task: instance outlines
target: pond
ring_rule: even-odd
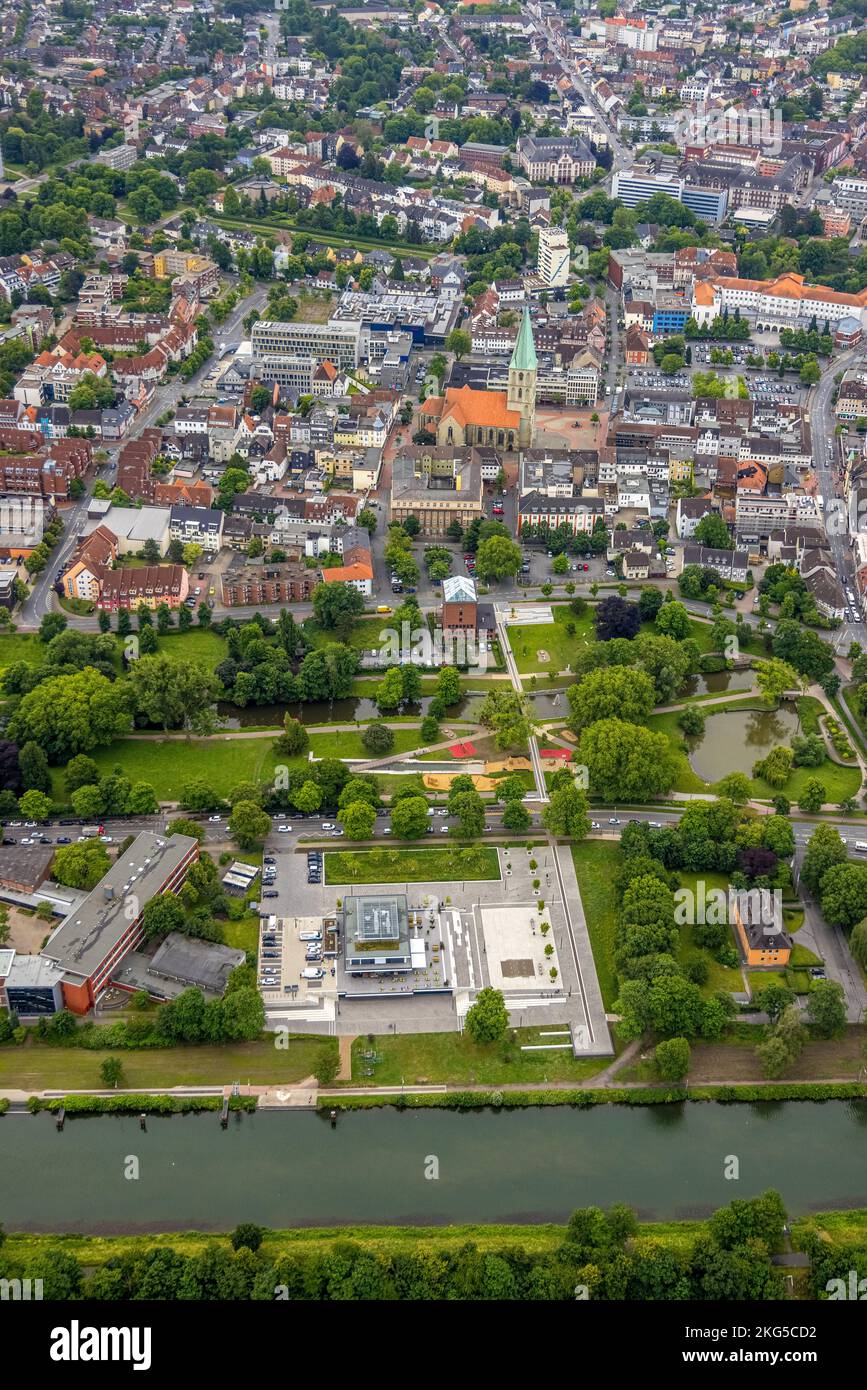
[[[755,674],[749,667],[741,670],[714,672],[690,677],[681,688],[678,699],[684,699],[693,695],[730,693],[741,690],[750,690],[755,684]]]
[[[754,764],[768,753],[772,747],[788,743],[800,729],[800,722],[795,708],[785,705],[776,711],[744,710],[722,711],[708,717],[703,735],[687,737],[690,764],[696,773],[708,783],[714,783],[731,772],[741,772],[751,776]]]
[[[136,1118],[101,1117],[69,1121],[59,1134],[50,1115],[10,1114],[0,1121],[0,1219],[8,1230],[98,1233],[198,1229],[227,1230],[246,1220],[277,1228],[311,1225],[564,1221],[575,1207],[625,1201],[648,1220],[699,1217],[726,1203],[776,1187],[792,1216],[823,1208],[867,1206],[867,1105],[863,1102],[793,1102],[744,1105],[701,1103],[639,1107],[604,1105],[580,1111],[565,1106],[511,1111],[347,1111],[332,1131],[326,1117],[306,1111],[233,1116],[224,1133],[215,1114],[149,1119],[143,1133]],[[738,1155],[739,1181],[725,1178],[726,1155]],[[140,1178],[128,1181],[130,1155],[138,1157]],[[429,1181],[431,1155],[438,1160],[439,1178]]]

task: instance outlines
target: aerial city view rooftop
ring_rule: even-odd
[[[811,1323],[819,1303],[867,1297],[867,244],[867,0],[719,4],[562,0],[8,0],[0,30],[0,1296],[97,1315],[97,1302],[416,1300],[701,1304],[707,1331],[731,1301],[774,1303],[773,1319]]]

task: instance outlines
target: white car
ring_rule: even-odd
[[[37,822],[25,822],[23,827],[30,829],[37,828]]]
[[[20,842],[21,845],[27,845],[27,846],[31,845],[36,842],[30,837],[25,837]]]
[[[209,823],[220,824],[222,819],[220,815],[211,815],[209,818]]]
[[[320,828],[324,831],[330,831],[335,829],[335,824],[328,822],[323,822]]]
[[[292,827],[288,825],[281,825],[277,827],[279,833],[289,833],[292,831]]]

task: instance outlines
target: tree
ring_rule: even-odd
[[[845,999],[843,989],[838,982],[826,979],[814,981],[807,1002],[806,1015],[821,1037],[828,1038],[840,1035],[845,1029],[847,1020]]]
[[[335,582],[330,584],[322,583],[317,585],[313,593],[313,605],[315,618],[322,628],[336,631],[341,638],[345,639],[355,620],[364,610],[364,599],[360,592],[350,585],[342,582]]]
[[[377,685],[374,697],[379,710],[394,711],[399,707],[404,698],[404,676],[403,669],[399,667],[393,667],[388,669],[382,681]]]
[[[445,347],[447,351],[453,353],[458,361],[470,352],[472,347],[472,341],[469,333],[461,329],[455,328],[446,336]]]
[[[393,835],[401,839],[418,839],[426,833],[429,819],[427,801],[422,795],[407,796],[396,803],[392,803],[391,814],[391,824]]]
[[[46,793],[50,792],[52,784],[48,761],[41,747],[36,742],[30,741],[22,746],[18,753],[18,759],[21,783],[26,790],[34,789]]]
[[[456,832],[466,838],[476,838],[483,833],[485,821],[485,805],[478,791],[473,788],[449,797],[449,811],[460,820]]]
[[[26,819],[36,821],[41,823],[46,821],[50,816],[53,804],[51,797],[35,788],[24,793],[19,799],[18,804],[19,810]]]
[[[718,512],[710,512],[700,520],[695,530],[694,537],[697,544],[715,549],[733,549],[733,542],[728,528]]]
[[[128,680],[134,703],[135,712],[149,723],[167,729],[184,727],[197,731],[197,721],[205,711],[209,711],[219,694],[219,683],[214,675],[204,667],[191,661],[177,661],[161,655],[143,657],[131,664]]]
[[[657,613],[655,624],[658,632],[679,641],[688,637],[691,629],[691,622],[687,611],[684,605],[676,600],[664,602]]]
[[[92,890],[109,869],[110,865],[108,854],[101,840],[95,839],[59,848],[56,852],[52,869],[52,878],[63,885],[88,891]]]
[[[687,1040],[681,1037],[675,1037],[658,1043],[654,1051],[654,1063],[661,1080],[678,1081],[687,1075],[691,1058],[690,1046]]]
[[[99,784],[88,784],[78,788],[71,795],[71,801],[73,809],[77,815],[87,820],[97,819],[105,813],[105,800],[103,792]]]
[[[517,574],[523,561],[522,551],[519,545],[505,536],[494,535],[484,540],[479,544],[476,554],[476,574],[481,581],[497,580]]]
[[[52,639],[67,628],[68,620],[62,613],[49,612],[44,615],[40,623],[38,634],[39,640],[47,645]]]
[[[589,787],[594,796],[613,802],[643,801],[667,792],[673,784],[675,774],[668,741],[665,735],[613,718],[598,721],[582,731],[579,746],[580,761],[588,767]]]
[[[323,798],[322,788],[315,782],[309,779],[289,794],[292,804],[300,811],[307,815],[312,814],[319,810],[322,804]]]
[[[303,756],[309,748],[309,734],[302,722],[288,713],[284,715],[283,732],[276,742],[275,748],[280,754],[291,757]]]
[[[838,831],[833,825],[823,824],[816,827],[807,845],[802,866],[802,879],[813,894],[817,894],[825,874],[833,865],[845,863],[847,856],[847,848]]]
[[[501,1041],[507,1034],[509,1027],[508,1013],[505,1006],[503,993],[499,990],[487,987],[480,990],[474,1003],[468,1011],[465,1020],[465,1030],[475,1044],[485,1046]]]
[[[699,707],[692,705],[684,708],[677,717],[677,723],[684,733],[691,736],[698,736],[704,733],[705,727],[705,715]]]
[[[354,840],[367,840],[372,837],[376,821],[376,809],[366,801],[352,801],[337,812],[337,820],[343,827],[348,838]]]
[[[252,849],[266,838],[271,828],[271,818],[255,802],[243,800],[234,804],[229,820],[229,830],[242,849]]]
[[[327,1087],[333,1084],[340,1069],[340,1061],[336,1048],[330,1047],[322,1047],[318,1053],[313,1066],[313,1073],[321,1087]]]
[[[118,1057],[109,1056],[102,1061],[100,1068],[100,1075],[104,1086],[114,1088],[120,1087],[126,1079],[121,1061]]]
[[[768,1016],[772,1024],[776,1024],[786,1009],[797,1003],[797,997],[793,991],[784,986],[771,982],[762,989],[760,999],[762,1009]]]
[[[133,784],[128,795],[124,809],[126,814],[135,815],[144,815],[157,813],[159,809],[159,804],[154,786],[144,781],[140,781]]]
[[[158,639],[157,632],[150,623],[139,628],[139,651],[142,656],[153,655],[158,651]]]
[[[591,827],[588,811],[586,794],[573,784],[554,790],[549,801],[542,809],[542,823],[552,835],[573,839],[580,839],[586,836]]]
[[[229,1239],[233,1250],[247,1249],[255,1253],[261,1246],[265,1233],[261,1227],[252,1223],[240,1223],[230,1235]]]
[[[570,686],[567,693],[571,711],[569,722],[569,728],[577,733],[600,718],[611,717],[637,724],[643,724],[653,709],[655,698],[654,681],[643,671],[623,666],[599,667],[584,676],[577,684]]]
[[[76,754],[113,741],[129,732],[132,726],[129,693],[122,682],[114,682],[87,666],[83,671],[49,678],[23,696],[9,722],[8,735],[20,745],[32,740],[41,745],[50,762],[63,763]]]
[[[630,603],[616,596],[611,596],[602,600],[597,606],[594,618],[596,636],[599,641],[607,641],[617,638],[631,639],[637,635],[641,622],[641,617],[638,605]]]
[[[478,712],[478,722],[495,732],[497,747],[503,749],[520,746],[526,744],[530,731],[530,723],[520,696],[512,690],[504,689],[492,689],[486,696]]]
[[[460,678],[456,668],[449,666],[442,666],[438,674],[435,689],[437,699],[448,708],[460,702],[463,693]]]
[[[799,807],[805,814],[816,814],[821,808],[825,800],[825,786],[818,778],[811,778],[805,784],[798,802]]]
[[[733,772],[728,774],[717,783],[716,788],[718,796],[728,799],[738,805],[744,804],[750,799],[751,791],[750,781],[746,774],[738,772]]]
[[[362,734],[362,742],[367,751],[376,756],[382,756],[388,754],[394,746],[395,738],[393,730],[381,720],[374,720],[369,723]]]
[[[146,939],[152,940],[165,937],[174,931],[181,931],[185,924],[185,913],[183,905],[177,895],[170,891],[166,891],[151,898],[145,905],[142,916],[142,925]]]
[[[789,663],[775,658],[768,661],[758,661],[753,664],[757,683],[767,701],[772,704],[777,704],[786,691],[799,690],[800,682],[797,672]]]
[[[764,759],[758,761],[753,767],[753,776],[761,778],[774,788],[782,788],[790,776],[793,758],[792,749],[781,745],[772,749]]]
[[[827,921],[847,929],[854,927],[867,913],[867,865],[861,864],[840,863],[827,868],[820,881],[820,899],[822,912]]]
[[[505,828],[518,832],[524,831],[531,823],[531,815],[521,800],[510,800],[505,803],[502,816],[502,823]]]
[[[96,783],[99,778],[99,770],[94,760],[86,755],[81,754],[73,758],[68,762],[65,775],[65,782],[67,789],[70,793],[82,786]]]

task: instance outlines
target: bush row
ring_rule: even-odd
[[[400,1093],[393,1095],[318,1095],[318,1108],[342,1110],[391,1106],[398,1109],[415,1108],[439,1108],[457,1110],[518,1108],[561,1105],[584,1108],[600,1104],[622,1104],[635,1106],[678,1103],[686,1100],[740,1103],[786,1100],[824,1101],[863,1098],[867,1093],[867,1087],[861,1083],[790,1082],[762,1085],[750,1084],[680,1087],[518,1091],[492,1091],[437,1093]]]
[[[55,1113],[64,1108],[67,1115],[132,1114],[178,1114],[221,1110],[223,1102],[222,1096],[174,1096],[124,1093],[110,1096],[86,1095],[74,1095],[46,1100],[33,1096],[28,1101],[28,1108],[33,1114],[43,1110]],[[231,1111],[255,1111],[257,1104],[257,1097],[230,1097],[229,1106]]]

